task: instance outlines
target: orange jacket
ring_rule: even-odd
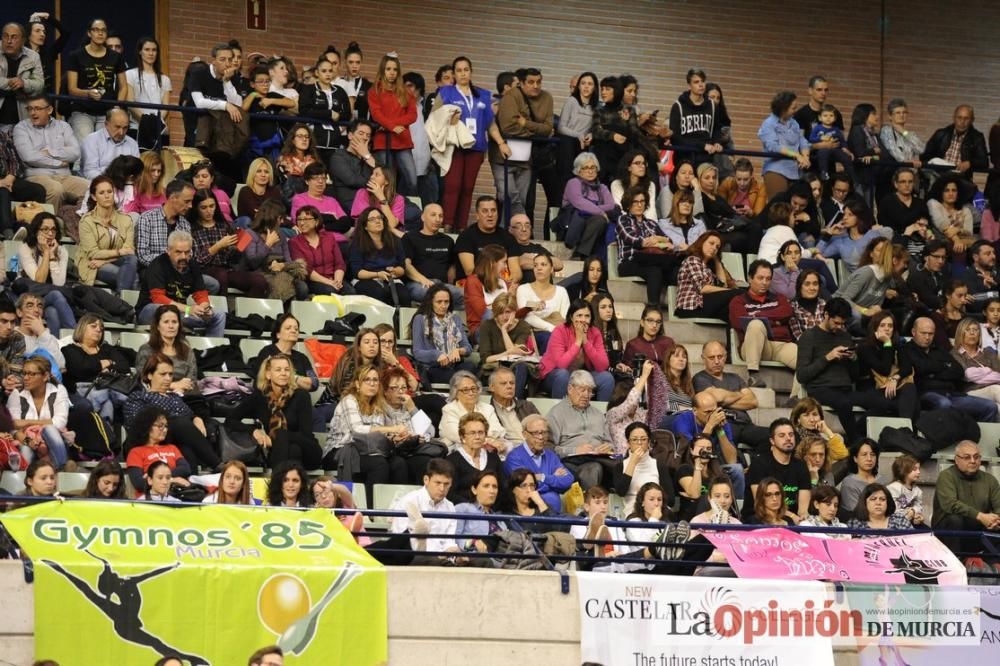
[[[759,215],[764,209],[767,202],[767,196],[765,186],[761,181],[753,177],[748,195],[753,217]],[[729,176],[719,185],[718,192],[719,196],[723,197],[730,205],[732,205],[738,190],[734,176]]]

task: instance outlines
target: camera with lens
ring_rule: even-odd
[[[643,366],[647,359],[647,355],[640,353],[634,355],[632,363],[632,373],[634,379],[638,379],[642,373]]]
[[[708,450],[703,450],[698,453],[698,458],[704,461],[710,461],[715,460],[717,456]]]

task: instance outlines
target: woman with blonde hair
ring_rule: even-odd
[[[959,323],[956,330],[952,355],[964,369],[965,377],[965,393],[970,396],[991,400],[1000,405],[1000,359],[994,349],[980,349],[981,329],[979,323],[971,318],[964,318]]]
[[[275,354],[262,362],[257,374],[254,392],[241,402],[230,418],[231,423],[245,419],[255,420],[252,436],[262,448],[269,466],[273,468],[288,460],[300,461],[308,470],[320,467],[322,456],[321,449],[312,432],[312,407],[309,393],[298,387],[291,357],[284,354]]]
[[[264,201],[271,199],[281,201],[281,191],[275,184],[275,178],[273,166],[268,159],[260,157],[252,160],[247,173],[247,179],[244,187],[240,190],[236,204],[238,217],[235,221],[236,225],[242,227],[248,226],[250,221],[256,217],[257,213]]]
[[[164,190],[164,163],[159,152],[153,150],[142,153],[139,158],[144,166],[135,189],[135,195],[123,208],[123,212],[138,215],[161,206],[166,202],[166,196]]]

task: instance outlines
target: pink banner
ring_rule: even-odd
[[[740,577],[751,578],[822,580],[863,583],[967,585],[966,569],[952,552],[930,532],[845,540],[838,540],[797,533],[784,528],[767,528],[752,531],[734,530],[703,533],[727,559],[730,566]]]

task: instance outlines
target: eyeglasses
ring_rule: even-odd
[[[585,165],[579,168],[580,171],[591,171],[591,170],[595,171],[599,168],[597,166],[593,164],[588,164],[590,165]]]
[[[297,224],[301,224],[309,221],[314,222],[318,219],[313,216],[306,215],[302,215],[297,218]]]
[[[458,393],[469,394],[479,393],[480,389],[477,387],[467,387],[458,389]]]
[[[41,112],[45,111],[50,108],[50,105],[39,106],[35,105],[30,105],[26,107],[27,111],[32,112]]]
[[[650,439],[646,436],[642,436],[640,437],[631,437],[627,440],[631,443],[648,443]]]
[[[657,318],[652,318],[648,317],[644,319],[645,322],[650,323],[662,324],[663,319]]]
[[[534,482],[524,482],[516,487],[527,490],[534,490],[538,487]]]
[[[57,229],[56,227],[52,226],[44,226],[39,228],[38,232],[51,233],[56,233]]]
[[[397,385],[395,386],[389,386],[386,390],[390,392],[406,392],[409,388],[405,385]]]
[[[380,345],[384,345],[391,346],[395,344],[395,342],[394,338],[380,338],[379,341]]]
[[[24,371],[22,372],[23,376],[41,376],[46,373],[34,371]]]

